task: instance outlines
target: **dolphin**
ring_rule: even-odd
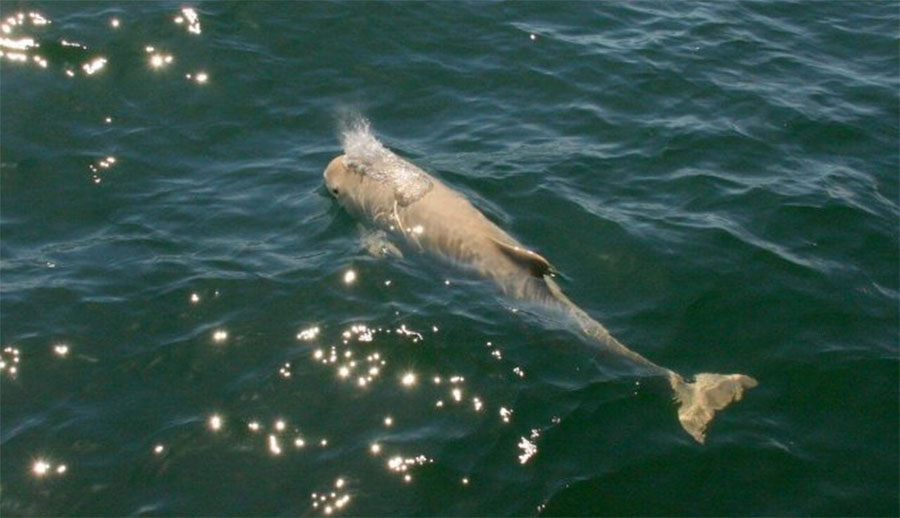
[[[758,386],[755,378],[742,374],[698,373],[690,383],[673,370],[658,365],[625,346],[611,335],[607,329],[569,299],[553,279],[555,271],[547,259],[526,247],[491,221],[462,194],[385,147],[372,134],[368,121],[359,119],[347,127],[342,135],[344,153],[331,160],[324,172],[324,183],[329,192],[346,209],[386,232],[404,239],[415,249],[441,257],[493,281],[506,296],[560,311],[570,317],[584,334],[606,350],[625,357],[652,375],[664,376],[670,383],[677,403],[679,423],[699,444],[705,441],[707,429],[716,412],[741,399],[745,390]]]

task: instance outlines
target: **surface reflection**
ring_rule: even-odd
[[[208,421],[208,427],[213,431],[220,431],[223,425],[223,421],[222,417],[217,414],[213,414]]]
[[[0,372],[5,373],[9,376],[15,378],[19,373],[21,353],[17,347],[8,346],[3,348],[2,353],[0,356]]]
[[[69,470],[66,464],[58,464],[54,465],[51,461],[43,458],[38,458],[32,463],[31,470],[33,476],[37,478],[44,478],[53,475],[62,476]]]
[[[387,460],[386,465],[389,472],[402,475],[404,482],[409,483],[412,481],[412,476],[411,469],[417,466],[433,463],[434,460],[422,454],[412,457],[405,457],[398,455],[393,456]]]
[[[227,331],[223,329],[219,329],[213,332],[212,338],[215,343],[223,343],[227,340],[229,335]]]
[[[97,57],[88,62],[83,64],[82,68],[86,75],[92,75],[101,70],[106,66],[107,60],[105,57]]]
[[[270,452],[274,455],[280,455],[282,452],[281,446],[277,436],[271,433],[268,437],[268,447]]]
[[[195,73],[186,73],[186,79],[194,81],[199,84],[204,84],[208,82],[209,76],[207,72],[199,71]]]
[[[96,184],[100,184],[104,178],[100,175],[114,166],[118,162],[115,156],[108,156],[97,160],[88,166],[91,172],[91,179]]]
[[[189,33],[196,34],[200,34],[202,31],[198,13],[192,8],[183,8],[179,15],[175,16],[174,21],[177,25],[185,25]]]
[[[540,435],[540,431],[536,429],[532,429],[528,438],[522,436],[517,446],[523,451],[518,457],[520,464],[526,464],[533,456],[537,454],[538,450],[536,442]]]
[[[467,377],[455,372],[423,371],[422,367],[409,368],[409,359],[391,360],[397,355],[419,350],[406,347],[426,339],[414,326],[403,323],[382,326],[356,323],[330,331],[317,325],[302,327],[289,338],[313,362],[306,365],[292,358],[275,363],[277,370],[269,375],[283,383],[294,383],[300,378],[324,369],[326,382],[353,389],[353,398],[403,398],[412,405],[424,403],[425,415],[410,413],[403,408],[382,405],[366,422],[357,437],[341,436],[337,445],[324,434],[313,434],[293,421],[306,421],[307,425],[318,425],[308,414],[294,418],[290,409],[274,407],[269,415],[248,415],[241,417],[211,409],[201,421],[205,432],[227,442],[240,441],[239,450],[273,462],[300,463],[306,469],[327,470],[333,461],[345,464],[354,455],[376,473],[397,481],[399,488],[416,488],[418,469],[437,462],[415,438],[422,424],[440,411],[446,418],[475,420],[486,425],[512,426],[514,411],[510,404],[496,405],[478,393],[480,386],[467,384]],[[312,494],[310,512],[324,516],[344,513],[365,489],[346,472]],[[509,463],[518,466],[529,464],[538,453],[542,430],[532,428],[528,433],[508,435],[503,449],[508,451]],[[32,467],[34,476],[49,476],[57,466],[44,458]],[[157,459],[169,458],[167,445],[161,442],[149,446]],[[213,342],[220,343],[230,339],[224,327],[210,331]],[[469,473],[463,472],[453,479],[455,484],[470,486]],[[191,305],[203,300],[197,292],[186,291]],[[499,348],[487,341],[487,351],[494,359]],[[68,344],[57,343],[52,348],[63,357],[61,346],[69,353]],[[329,405],[338,407],[342,404],[339,392]]]
[[[351,498],[350,493],[343,491],[347,483],[343,477],[339,477],[333,484],[333,490],[328,490],[321,493],[315,492],[311,494],[312,505],[313,509],[319,510],[325,515],[331,515],[344,509],[350,502]]]

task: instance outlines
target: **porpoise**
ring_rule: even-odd
[[[697,442],[704,443],[707,429],[716,412],[742,397],[745,390],[757,386],[757,381],[748,375],[700,373],[690,382],[674,371],[656,364],[619,342],[603,326],[570,300],[554,280],[554,270],[547,259],[526,247],[490,220],[463,195],[382,145],[372,133],[368,121],[358,120],[348,126],[342,134],[344,153],[330,161],[324,172],[324,182],[329,192],[349,211],[383,230],[408,242],[412,248],[439,256],[494,282],[506,296],[560,311],[572,319],[583,333],[606,350],[625,357],[652,374],[666,377],[673,389],[681,425]]]

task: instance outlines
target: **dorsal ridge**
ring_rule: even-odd
[[[551,275],[553,271],[552,265],[543,257],[537,253],[520,246],[503,242],[493,238],[491,239],[501,252],[514,262],[521,265],[527,269],[532,276],[540,278],[546,275]]]

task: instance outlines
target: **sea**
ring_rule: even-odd
[[[0,516],[898,516],[900,508],[900,9],[896,1],[252,2],[4,1],[0,5]],[[561,290],[630,349],[688,378],[704,372],[752,375],[759,385],[715,416],[703,445],[682,430],[668,381],[637,372],[561,320],[504,296],[491,282],[386,235],[392,254],[373,253],[371,228],[337,204],[323,186],[323,168],[339,153],[347,120],[365,120],[380,143],[467,197],[485,216],[552,263]]]

